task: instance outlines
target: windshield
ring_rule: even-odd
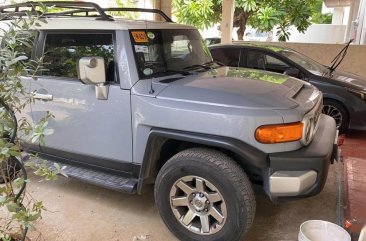
[[[279,53],[291,60],[305,69],[309,71],[314,74],[319,75],[323,75],[328,69],[324,66],[308,57],[297,52],[290,50],[285,50],[278,52]]]
[[[202,65],[206,65],[212,62],[212,58],[198,31],[193,29],[166,29],[162,30],[153,29],[149,30],[131,30],[130,33],[132,43],[139,75],[141,79],[177,73],[187,73],[186,71]]]

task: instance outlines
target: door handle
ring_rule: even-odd
[[[49,94],[39,94],[41,93],[34,92],[32,96],[34,99],[38,99],[42,100],[49,101],[53,100],[53,95]]]

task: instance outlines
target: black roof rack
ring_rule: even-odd
[[[27,14],[42,15],[45,17],[69,16],[72,17],[97,17],[98,20],[105,20],[109,21],[114,20],[112,16],[105,13],[108,12],[138,12],[153,13],[158,14],[164,18],[168,22],[173,22],[163,11],[156,9],[130,8],[101,8],[98,4],[91,2],[78,2],[62,1],[58,1],[46,2],[48,1],[35,2],[29,1],[31,2],[12,4],[4,6],[0,6],[0,20],[6,20],[10,19],[14,17],[26,16]],[[56,12],[52,13],[43,13],[38,9],[43,6],[60,8],[65,9],[71,9],[67,11]],[[86,15],[74,15],[79,13],[83,13]],[[97,14],[90,15],[91,12],[95,12]]]
[[[167,22],[173,22],[171,18],[166,15],[163,11],[156,9],[135,8],[120,8],[114,7],[116,8],[103,8],[103,11],[106,12],[136,12],[153,13],[158,14]],[[67,16],[77,16],[84,17],[84,16],[76,15],[73,14],[81,13],[85,13],[85,16],[91,16],[95,16],[88,13],[92,12],[96,12],[95,10],[91,9],[77,9],[79,10],[74,10],[50,14],[50,15]]]

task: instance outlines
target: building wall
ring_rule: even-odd
[[[305,43],[328,43],[332,44],[343,43],[344,41],[346,30],[346,25],[322,24],[312,24],[304,33],[300,33],[294,26],[290,27],[290,37],[288,42]],[[273,34],[273,40],[277,42],[278,38],[276,35],[276,29],[274,29]]]
[[[301,43],[271,43],[274,44],[284,46],[295,50],[306,55],[320,63],[327,65],[329,65],[332,60],[344,46],[340,44],[323,44]],[[346,71],[350,72],[366,77],[366,69],[365,65],[366,55],[366,45],[351,45],[348,50],[347,56],[344,59],[342,63],[338,68]]]

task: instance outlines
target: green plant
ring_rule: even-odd
[[[26,185],[28,180],[24,162],[24,155],[21,146],[21,140],[25,140],[28,142],[43,144],[45,140],[45,136],[53,133],[53,131],[47,127],[48,121],[52,118],[52,114],[48,113],[37,123],[33,123],[26,118],[22,117],[17,119],[16,116],[21,116],[22,110],[33,101],[32,97],[32,93],[27,92],[23,85],[22,78],[27,78],[33,81],[37,81],[37,73],[41,67],[42,59],[32,60],[29,58],[32,47],[35,34],[37,34],[36,28],[44,21],[38,16],[31,16],[28,12],[26,17],[22,17],[12,18],[4,14],[0,15],[0,128],[0,180],[4,183],[0,185],[0,206],[6,215],[0,215],[0,240],[4,241],[17,240],[24,240],[27,234],[28,228],[33,227],[35,222],[40,218],[44,207],[41,201],[36,201],[27,195],[26,190]],[[33,169],[36,174],[47,180],[52,180],[56,178],[57,174],[62,173],[63,168],[58,166],[51,170],[47,167],[45,162],[35,163],[38,158],[33,155],[27,155],[31,160],[27,162],[28,167]],[[41,10],[45,12],[46,8]]]
[[[324,13],[323,15],[322,11],[323,1],[321,0],[316,0],[315,4],[313,5],[311,10],[312,12],[311,21],[312,23],[321,24],[331,24],[333,14],[331,13]]]
[[[239,28],[237,32],[239,41],[243,39],[244,34],[247,24],[263,32],[271,31],[277,25],[277,35],[281,41],[286,41],[289,37],[289,27],[293,24],[300,32],[304,32],[311,24],[311,19],[313,7],[320,0],[235,0],[235,9],[233,22],[235,27]],[[179,22],[190,24],[195,26],[200,29],[207,28],[220,21],[221,19],[222,0],[173,0],[173,12],[177,17]]]

